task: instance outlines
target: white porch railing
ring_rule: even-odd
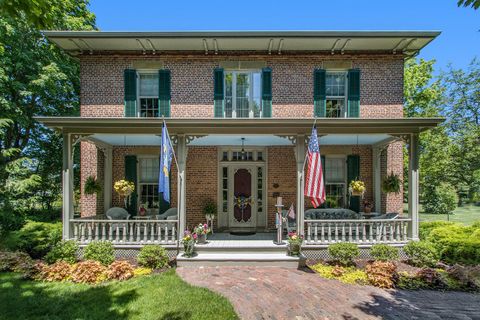
[[[178,220],[126,220],[80,219],[74,219],[70,221],[73,231],[73,239],[77,241],[81,244],[85,244],[95,240],[105,240],[110,241],[115,244],[124,244],[128,245],[143,244],[177,244],[178,234],[177,235],[178,225]]]
[[[404,243],[408,241],[408,226],[411,222],[411,219],[378,220],[374,219],[367,219],[363,220],[304,220],[307,227],[305,235],[305,245],[318,245],[335,243],[340,242],[349,242],[361,244],[390,243]]]

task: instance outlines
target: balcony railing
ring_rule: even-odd
[[[306,245],[320,245],[341,242],[350,242],[360,244],[366,244],[385,243],[389,244],[398,243],[404,243],[408,241],[408,227],[411,222],[411,219],[378,220],[372,219],[367,219],[363,220],[305,220],[306,227],[305,242]]]
[[[116,245],[123,244],[127,245],[144,244],[153,244],[172,245],[177,244],[177,240],[178,220],[118,220],[96,219],[74,219],[70,221],[73,231],[73,239],[77,241],[81,244],[86,244],[95,240],[103,240],[110,241]]]

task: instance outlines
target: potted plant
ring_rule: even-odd
[[[148,203],[147,201],[144,205],[144,203],[140,204],[138,212],[140,216],[145,216],[147,212],[148,204]]]
[[[207,224],[203,224],[201,223],[195,227],[193,232],[197,237],[197,242],[201,244],[206,243],[207,235],[210,231]]]
[[[399,175],[393,173],[393,171],[392,170],[391,174],[384,178],[382,182],[382,191],[385,193],[394,193],[398,194],[400,191],[402,182],[400,179]]]
[[[114,189],[117,193],[119,196],[124,198],[124,203],[126,209],[130,203],[131,195],[134,191],[135,187],[134,183],[123,179],[122,180],[116,181],[114,185]]]
[[[194,232],[193,234],[188,230],[187,229],[184,233],[184,237],[182,239],[182,243],[184,247],[184,252],[183,256],[187,257],[191,257],[194,255],[195,243],[197,236]]]
[[[84,194],[87,195],[100,194],[102,190],[102,188],[100,184],[97,179],[93,176],[89,176],[85,181],[84,190]]]
[[[373,204],[372,202],[368,200],[364,200],[363,203],[364,212],[367,213],[371,213],[371,212],[373,208]]]
[[[295,232],[289,232],[287,237],[288,245],[288,254],[292,256],[299,256],[301,251],[301,246],[303,242],[303,236],[299,235]]]
[[[207,220],[213,220],[217,214],[217,206],[215,202],[211,199],[207,199],[209,200],[206,200],[203,209],[203,213],[204,213]]]
[[[352,180],[349,185],[349,191],[350,195],[355,196],[363,196],[366,189],[365,184],[363,181],[359,180]]]

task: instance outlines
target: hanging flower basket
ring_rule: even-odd
[[[135,190],[135,186],[133,182],[125,180],[121,179],[123,180],[116,181],[114,185],[114,189],[120,197],[124,197],[125,207],[126,209],[131,203],[131,195],[134,191]]]
[[[365,184],[363,181],[359,180],[352,180],[349,185],[349,192],[351,196],[362,196],[362,198],[364,194],[366,189]]]

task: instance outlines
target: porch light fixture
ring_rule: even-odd
[[[243,137],[241,138],[242,142],[241,156],[241,160],[245,160],[246,152],[245,154],[244,144],[245,138]]]

